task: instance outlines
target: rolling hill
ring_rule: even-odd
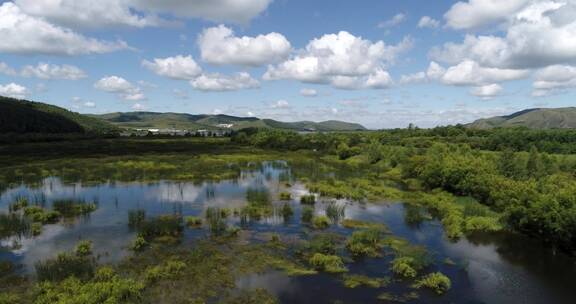
[[[119,131],[117,127],[109,123],[96,118],[69,111],[65,109],[44,103],[17,99],[0,96],[0,134],[15,133],[21,134],[30,133],[48,133],[52,134],[63,133],[77,133],[98,135],[115,133]]]
[[[489,129],[499,127],[525,127],[533,129],[541,129],[560,128],[567,129],[576,128],[576,107],[568,107],[564,108],[537,108],[524,110],[508,115],[476,120],[472,123],[467,125],[468,128]]]
[[[127,112],[125,113],[112,113],[100,115],[90,115],[93,117],[102,119],[115,125],[122,128],[157,128],[164,129],[168,128],[192,130],[193,129],[217,129],[223,127],[218,125],[232,125],[230,128],[236,130],[249,127],[282,129],[298,131],[345,131],[366,130],[363,126],[359,124],[336,121],[312,122],[313,121],[290,122],[282,122],[270,119],[262,119],[254,117],[239,117],[227,115],[197,115],[181,113],[134,112]]]

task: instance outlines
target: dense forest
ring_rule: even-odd
[[[92,135],[100,135],[115,134],[119,129],[104,121],[77,113],[72,112],[62,108],[44,103],[21,100],[0,96],[0,134],[32,134],[36,133],[49,134],[69,134],[74,133]]]
[[[293,132],[244,130],[231,138],[234,142],[265,148],[290,150],[309,149],[319,153],[336,155],[341,161],[356,162],[365,162],[373,168],[366,171],[399,172],[398,180],[410,186],[432,192],[442,191],[459,196],[469,196],[502,215],[500,220],[508,229],[534,236],[569,251],[574,251],[576,246],[576,158],[572,155],[576,150],[576,130],[543,130],[513,129],[477,130],[456,126],[430,129],[413,128],[374,132],[302,135]]]

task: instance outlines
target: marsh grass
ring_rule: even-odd
[[[279,199],[282,200],[291,200],[292,198],[291,193],[289,192],[281,192],[279,195]]]
[[[9,204],[9,212],[16,212],[22,209],[23,209],[29,205],[29,202],[27,198],[25,197],[17,197],[13,203]]]
[[[290,204],[288,203],[284,203],[281,208],[281,213],[285,221],[287,221],[293,216],[294,212]]]
[[[326,207],[326,216],[331,219],[332,223],[338,223],[339,221],[345,217],[345,213],[346,205],[344,204],[339,204],[336,202],[329,202]]]
[[[27,235],[30,231],[30,222],[26,219],[17,214],[12,213],[8,214],[0,213],[0,239],[7,238],[15,235],[18,236],[23,236]]]
[[[309,264],[316,269],[319,270],[325,271],[329,273],[340,273],[348,271],[344,264],[343,260],[339,256],[333,255],[327,255],[319,253],[315,253],[309,260]]]
[[[222,235],[226,231],[227,227],[226,223],[225,218],[226,213],[222,211],[222,209],[214,207],[210,207],[206,209],[206,215],[205,215],[208,227],[212,235],[217,236]]]
[[[312,227],[315,229],[325,229],[329,227],[330,225],[330,219],[326,216],[319,215],[321,216],[317,216],[312,219]]]
[[[192,216],[186,216],[185,218],[185,222],[188,227],[195,228],[201,228],[203,223],[201,218],[200,217]]]
[[[434,272],[436,273],[431,273],[419,279],[414,283],[413,288],[428,288],[432,290],[438,294],[442,294],[448,291],[451,287],[451,281],[448,277],[443,274],[439,272]]]
[[[306,223],[310,223],[314,217],[314,208],[309,206],[305,206],[302,210],[301,218],[302,222]]]
[[[354,231],[351,236],[347,240],[346,247],[352,256],[357,258],[365,256],[372,257],[377,257],[381,256],[381,250],[383,246],[381,242],[383,233],[382,229],[376,228],[363,229],[365,230]]]
[[[57,200],[53,201],[53,210],[58,211],[62,216],[66,218],[70,218],[84,215],[88,215],[97,209],[97,204],[94,202],[88,202],[84,200],[70,199],[65,199],[61,200]]]
[[[183,231],[182,217],[178,215],[160,215],[160,216],[148,219],[142,222],[141,226],[138,230],[139,234],[147,241],[148,241],[163,237],[179,238]]]
[[[75,254],[65,253],[61,253],[55,258],[37,262],[35,265],[36,273],[38,281],[47,281],[58,282],[72,276],[81,280],[90,280],[94,275],[96,267],[96,262],[94,258],[90,256],[79,256]]]
[[[355,275],[344,275],[343,280],[344,286],[348,288],[355,288],[363,286],[371,288],[379,288],[387,286],[391,282],[390,278],[377,278],[354,274]]]
[[[128,210],[128,225],[130,229],[134,230],[139,228],[146,219],[146,211],[143,209],[136,209],[132,210]]]
[[[300,201],[302,204],[306,204],[311,205],[315,204],[316,200],[316,196],[313,194],[307,194],[309,195],[305,195],[301,196]]]

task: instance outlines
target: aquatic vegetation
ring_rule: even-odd
[[[93,202],[87,202],[83,200],[67,199],[63,200],[57,200],[53,201],[53,210],[59,212],[63,217],[68,218],[84,215],[91,213],[97,209],[97,204]]]
[[[351,229],[368,229],[372,228],[377,229],[382,231],[382,233],[389,233],[389,229],[384,224],[380,223],[376,223],[358,220],[352,219],[343,219],[340,224],[344,227]]]
[[[315,204],[316,200],[316,198],[314,194],[307,194],[309,195],[305,195],[301,196],[300,201],[303,204],[311,204],[309,205]]]
[[[96,263],[93,257],[87,256],[80,256],[76,254],[61,253],[55,258],[37,262],[35,266],[38,281],[51,281],[56,282],[61,281],[69,277],[74,277],[83,280],[87,280],[93,277],[96,269]]]
[[[382,238],[382,231],[377,228],[371,228],[369,229],[361,230],[353,232],[351,236],[347,239],[346,243],[346,247],[353,257],[359,257],[366,256],[373,257],[377,257],[381,255],[380,252],[383,246],[381,242]]]
[[[80,257],[86,257],[92,255],[93,251],[93,244],[91,241],[87,240],[81,240],[76,246],[75,250],[75,254]]]
[[[144,273],[144,279],[148,284],[153,283],[161,279],[168,280],[173,279],[181,275],[184,271],[187,266],[185,262],[177,259],[173,259],[168,261],[161,265],[156,266],[147,268]]]
[[[30,222],[18,215],[13,213],[9,214],[0,213],[0,239],[6,238],[15,235],[24,235],[28,233],[30,229]]]
[[[401,295],[395,295],[391,293],[387,292],[381,294],[376,298],[379,300],[392,302],[401,303],[405,303],[410,301],[419,299],[419,295],[415,292],[411,292],[405,293]]]
[[[485,216],[472,216],[465,219],[465,226],[464,228],[466,232],[479,231],[483,231],[487,232],[492,231],[498,231],[504,229],[500,223],[498,218],[491,217]]]
[[[291,193],[289,192],[280,192],[279,197],[280,200],[291,200],[292,198]]]
[[[281,211],[282,215],[286,221],[288,219],[294,214],[294,212],[290,204],[288,203],[284,203],[282,206]]]
[[[200,228],[202,225],[202,219],[198,217],[194,216],[186,216],[185,218],[185,222],[188,227],[196,228]]]
[[[116,274],[112,268],[108,267],[101,267],[96,272],[93,279],[87,281],[83,281],[73,276],[66,279],[60,282],[43,282],[37,285],[38,293],[35,303],[40,304],[63,303],[80,303],[87,304],[110,303],[140,303],[142,299],[142,293],[145,286],[141,283],[132,279],[123,278]]]
[[[16,212],[28,206],[29,204],[28,199],[24,197],[17,197],[14,203],[9,204],[9,211],[12,212]]]
[[[321,253],[327,255],[332,255],[336,254],[338,244],[341,237],[339,235],[331,233],[321,233],[313,235],[311,239],[305,243],[305,250],[311,253]]]
[[[392,263],[391,269],[393,273],[399,276],[406,278],[415,278],[417,274],[417,270],[415,269],[416,265],[414,258],[410,257],[398,257],[391,261],[391,265]]]
[[[146,211],[142,209],[136,209],[134,210],[129,210],[128,213],[128,226],[132,229],[136,229],[140,227],[145,220],[146,218]]]
[[[431,263],[431,259],[425,246],[411,244],[410,242],[405,239],[393,236],[388,236],[380,242],[386,247],[392,250],[396,258],[392,261],[393,267],[395,260],[398,265],[398,269],[409,269],[402,264],[406,264],[416,271],[423,269]],[[402,275],[402,270],[397,273]],[[410,272],[410,269],[405,271]]]
[[[33,236],[37,236],[41,234],[42,232],[42,224],[40,223],[32,223],[31,228],[31,232]]]
[[[139,252],[145,249],[148,245],[148,243],[144,237],[140,235],[138,235],[134,241],[132,243],[130,247],[130,249],[136,252]]]
[[[416,288],[428,288],[434,290],[438,294],[442,294],[448,291],[451,287],[451,282],[449,278],[443,274],[439,272],[435,272],[427,275],[419,279],[412,285]]]
[[[227,225],[225,220],[226,216],[226,212],[222,212],[221,208],[210,207],[206,209],[206,218],[207,222],[210,232],[214,235],[219,235],[226,231]]]
[[[313,207],[305,206],[302,210],[301,218],[302,222],[306,223],[310,223],[314,217],[314,209]]]
[[[354,274],[355,275],[344,275],[343,280],[344,286],[348,288],[354,288],[362,286],[373,288],[378,288],[383,287],[389,284],[390,280],[389,278],[377,278]]]
[[[330,220],[328,217],[324,216],[317,216],[312,219],[312,226],[316,229],[325,229],[329,227],[330,225]]]
[[[338,223],[345,215],[345,210],[346,206],[343,204],[339,204],[335,202],[329,202],[326,208],[326,216],[331,219],[333,223]]]
[[[275,304],[279,303],[277,299],[266,290],[261,288],[258,288],[253,290],[242,290],[239,294],[232,296],[227,297],[221,300],[220,303],[229,304]]]
[[[248,202],[258,206],[267,205],[269,205],[271,202],[270,194],[268,190],[264,189],[256,188],[251,188],[247,190],[246,195],[246,199]]]
[[[60,220],[61,216],[60,212],[53,210],[46,210],[38,206],[32,206],[24,208],[24,215],[34,222],[45,224],[49,224],[56,223]]]
[[[325,271],[331,273],[337,273],[346,272],[347,270],[342,260],[339,256],[331,255],[326,255],[319,253],[315,253],[309,260],[310,265],[319,270]]]
[[[161,237],[170,237],[177,238],[181,236],[183,229],[182,218],[178,215],[161,215],[154,218],[147,219],[143,222],[138,230],[140,235],[148,241]]]

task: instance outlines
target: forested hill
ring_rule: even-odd
[[[60,134],[61,133],[77,133],[97,135],[116,133],[118,128],[104,121],[77,113],[55,106],[44,103],[17,99],[0,96],[0,134],[15,133],[19,134],[36,133]]]
[[[527,127],[533,129],[545,129],[558,128],[569,129],[576,128],[576,107],[568,107],[564,108],[539,108],[523,110],[506,116],[500,116],[484,119],[480,119],[466,126],[472,128],[485,129],[489,129],[497,127]]]
[[[134,112],[128,112],[124,113],[112,113],[101,115],[91,115],[107,121],[120,127],[127,128],[164,128],[187,129],[210,129],[226,127],[236,130],[253,127],[260,128],[281,129],[299,131],[346,131],[367,130],[362,125],[358,124],[339,121],[334,121],[314,122],[310,121],[292,122],[282,122],[270,119],[262,119],[255,117],[239,117],[227,115],[196,115],[181,113]]]

